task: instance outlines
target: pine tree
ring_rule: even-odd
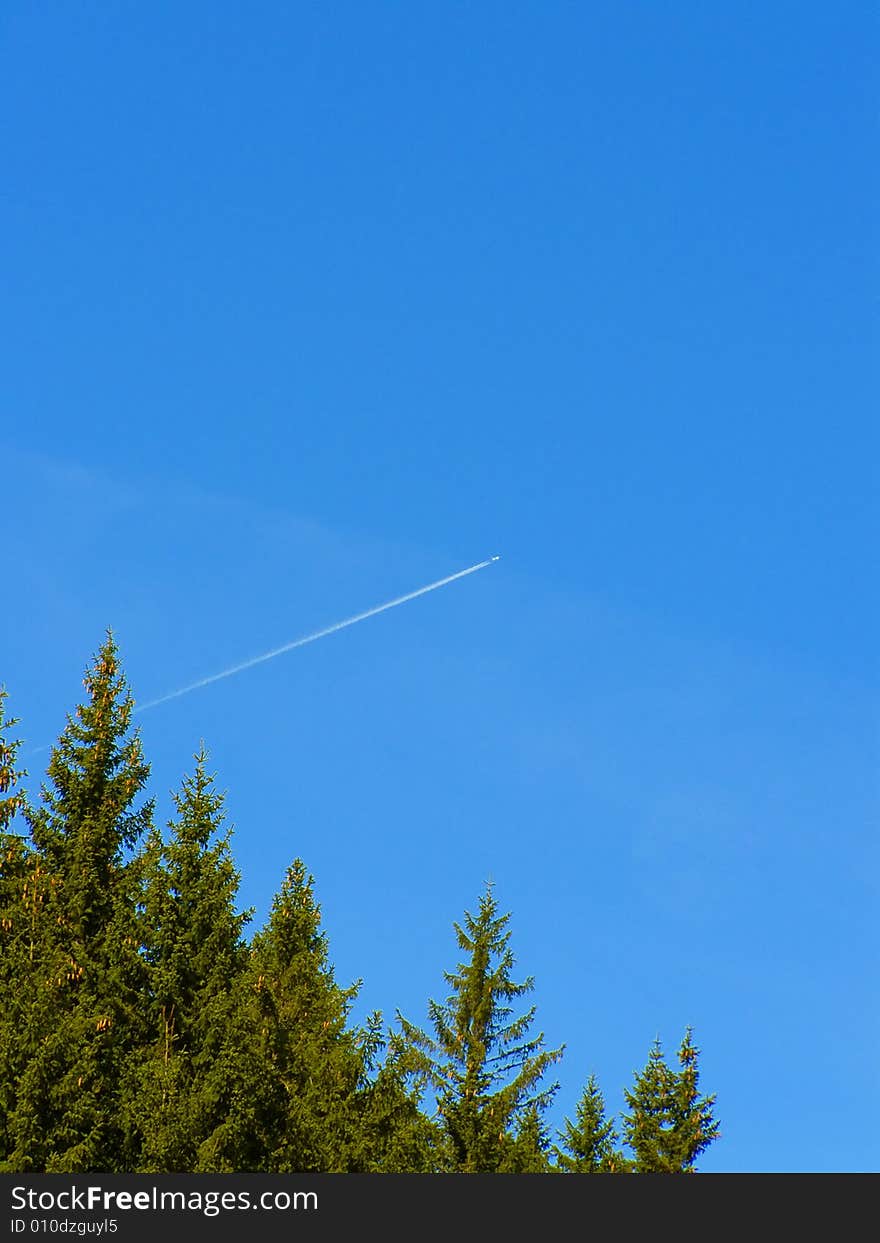
[[[14,1169],[59,1172],[126,1169],[129,1158],[120,1121],[119,1083],[123,1066],[142,1037],[142,968],[134,927],[133,873],[130,852],[150,823],[151,803],[134,806],[149,776],[137,734],[129,734],[132,707],[112,635],[108,635],[85,677],[87,699],[69,720],[52,753],[39,807],[28,813],[32,847],[28,877],[30,992],[20,1036],[25,1065],[19,1081],[16,1102],[8,1117],[9,1166]]]
[[[11,1145],[7,1122],[14,1107],[23,1058],[21,1031],[28,1003],[30,966],[29,899],[31,892],[28,882],[32,867],[32,860],[25,837],[11,830],[26,806],[26,799],[18,784],[27,772],[17,767],[17,753],[21,743],[10,736],[18,721],[6,716],[5,703],[8,693],[0,686],[0,1172],[4,1169]]]
[[[645,1069],[636,1074],[633,1090],[624,1093],[631,1112],[624,1115],[624,1136],[635,1157],[633,1169],[638,1173],[686,1173],[694,1171],[696,1159],[718,1137],[719,1129],[713,1115],[714,1096],[700,1097],[698,1093],[699,1075],[697,1062],[699,1050],[692,1044],[692,1030],[688,1027],[678,1053],[681,1071],[677,1072],[668,1066],[664,1059],[659,1039],[654,1041]]]
[[[533,1103],[520,1115],[513,1142],[507,1146],[506,1154],[499,1167],[499,1173],[543,1174],[553,1172],[551,1161],[551,1146],[549,1132],[537,1106]]]
[[[280,1109],[274,1146],[267,1155],[268,1169],[274,1172],[341,1172],[352,1169],[358,1144],[360,1120],[359,1094],[365,1082],[366,1066],[357,1031],[348,1027],[348,1017],[360,983],[344,988],[336,983],[318,905],[313,894],[314,881],[299,858],[290,866],[280,892],[275,897],[266,927],[253,938],[250,976],[253,1037]]]
[[[700,1074],[698,1064],[699,1050],[692,1042],[692,1029],[688,1027],[678,1051],[678,1060],[681,1068],[677,1075],[675,1098],[675,1128],[679,1139],[682,1168],[688,1171],[694,1171],[696,1159],[720,1136],[720,1124],[715,1120],[713,1108],[716,1101],[716,1095],[702,1097],[699,1093]]]
[[[563,1049],[545,1050],[543,1033],[528,1039],[535,1013],[534,1006],[515,1019],[511,1003],[533,990],[533,978],[515,984],[510,975],[516,961],[509,947],[509,914],[499,915],[491,884],[481,898],[477,917],[466,911],[464,925],[454,924],[459,946],[466,956],[456,972],[444,974],[452,990],[445,1003],[429,1002],[429,1014],[435,1034],[433,1038],[398,1015],[409,1048],[411,1071],[424,1075],[435,1091],[439,1119],[447,1141],[449,1169],[454,1172],[498,1172],[507,1167],[521,1127],[532,1109],[538,1116],[547,1106],[558,1085],[542,1088],[541,1081],[547,1069],[561,1057]]]
[[[613,1120],[606,1118],[604,1098],[595,1076],[591,1074],[576,1109],[576,1122],[566,1119],[564,1129],[560,1134],[562,1148],[557,1150],[557,1164],[561,1171],[569,1173],[626,1173],[629,1165],[618,1146],[619,1142]]]
[[[411,1082],[408,1072],[408,1048],[399,1033],[389,1032],[386,1040],[382,1033],[382,1015],[376,1012],[369,1016],[360,1036],[360,1046],[367,1070],[367,1081],[359,1092],[359,1141],[353,1154],[352,1169],[357,1172],[374,1173],[440,1173],[444,1167],[443,1135],[434,1122],[422,1110],[422,1088]]]
[[[20,747],[20,741],[9,736],[11,730],[19,723],[17,718],[6,717],[5,702],[9,694],[4,687],[0,685],[0,833],[7,833],[16,816],[24,810],[26,801],[23,791],[16,789],[21,779],[27,775],[26,770],[17,769],[17,753]]]
[[[206,772],[207,756],[203,745],[197,754],[194,774],[183,778],[181,790],[173,796],[177,815],[169,824],[168,842],[152,829],[140,865],[140,938],[148,968],[152,1038],[126,1088],[125,1115],[137,1138],[138,1168],[149,1172],[187,1172],[196,1166],[198,1149],[220,1124],[218,1106],[206,1084],[228,1035],[234,989],[248,956],[241,934],[250,914],[235,911],[239,878],[230,854],[230,831],[223,831],[223,796],[214,789],[214,777]]]

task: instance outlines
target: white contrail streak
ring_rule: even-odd
[[[155,699],[134,709],[134,714],[141,713],[194,691],[275,658],[289,651],[306,645],[442,587],[489,566],[499,559],[497,555],[408,593],[400,596],[312,633],[287,643]]]

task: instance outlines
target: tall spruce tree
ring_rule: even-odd
[[[134,924],[134,884],[130,852],[150,824],[151,802],[135,805],[149,775],[138,736],[129,732],[132,707],[113,638],[109,633],[85,676],[87,699],[70,718],[52,753],[39,807],[28,813],[32,847],[28,872],[30,995],[20,1034],[23,1065],[14,1105],[7,1119],[9,1168],[55,1172],[127,1169],[131,1160],[120,1118],[120,1079],[123,1067],[142,1038],[142,968]]]
[[[633,1169],[638,1173],[694,1173],[696,1160],[719,1135],[719,1127],[712,1112],[716,1096],[700,1097],[699,1092],[698,1050],[692,1041],[692,1032],[688,1027],[678,1052],[681,1070],[677,1072],[666,1064],[659,1039],[653,1043],[645,1069],[636,1074],[633,1089],[624,1093],[631,1113],[623,1115],[624,1137],[634,1156]]]
[[[566,1119],[564,1128],[560,1135],[562,1147],[557,1150],[557,1163],[560,1170],[567,1173],[617,1173],[628,1172],[629,1164],[621,1151],[613,1119],[606,1118],[604,1097],[594,1075],[590,1075],[576,1109],[576,1121]]]
[[[151,1010],[151,1038],[126,1085],[125,1116],[135,1136],[138,1169],[150,1172],[188,1172],[196,1167],[199,1148],[223,1121],[222,1109],[209,1084],[216,1061],[228,1037],[235,985],[248,960],[242,933],[250,914],[235,910],[239,879],[230,852],[230,831],[223,829],[223,797],[214,787],[214,776],[208,773],[204,744],[196,755],[194,774],[183,778],[180,791],[173,796],[177,815],[170,823],[167,843],[155,828],[150,832],[140,865],[140,939],[148,969],[147,984]]]
[[[516,984],[510,976],[516,962],[510,947],[509,914],[499,914],[491,884],[481,898],[477,915],[465,912],[464,925],[454,924],[459,947],[466,955],[456,971],[443,973],[452,990],[445,1003],[429,1002],[429,1014],[435,1035],[431,1036],[398,1015],[410,1052],[411,1071],[424,1075],[436,1094],[438,1116],[446,1139],[448,1168],[454,1172],[499,1172],[511,1168],[519,1139],[521,1155],[545,1150],[545,1136],[537,1141],[537,1120],[550,1101],[558,1085],[540,1086],[546,1071],[562,1056],[562,1049],[544,1050],[544,1034],[528,1038],[535,1014],[534,1006],[515,1018],[512,1003],[534,989],[532,977]]]

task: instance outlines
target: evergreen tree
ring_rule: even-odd
[[[17,753],[20,747],[20,741],[9,736],[12,729],[19,723],[17,718],[10,718],[6,716],[5,702],[9,693],[0,685],[0,834],[6,834],[17,815],[24,810],[26,803],[23,791],[16,789],[21,778],[27,775],[26,770],[17,769]]]
[[[664,1059],[659,1038],[652,1047],[646,1067],[636,1075],[633,1090],[624,1093],[631,1112],[624,1116],[624,1136],[635,1157],[633,1169],[638,1173],[688,1173],[694,1171],[696,1159],[718,1137],[719,1127],[713,1116],[714,1096],[699,1097],[698,1049],[692,1044],[692,1030],[688,1028],[677,1054],[682,1070],[677,1072],[668,1066]]]
[[[590,1075],[576,1110],[576,1120],[565,1119],[565,1128],[560,1134],[563,1147],[557,1150],[557,1164],[561,1171],[569,1173],[619,1173],[628,1171],[628,1163],[618,1147],[618,1139],[613,1120],[606,1118],[604,1097],[594,1075]]]
[[[533,990],[533,978],[515,984],[510,975],[516,961],[509,947],[509,914],[499,915],[491,884],[481,899],[477,916],[465,912],[464,926],[454,925],[460,949],[467,955],[456,972],[444,974],[452,990],[445,1003],[429,1002],[433,1038],[398,1015],[410,1052],[410,1070],[423,1074],[435,1091],[439,1118],[448,1146],[448,1167],[454,1172],[499,1172],[511,1165],[513,1149],[532,1110],[540,1116],[558,1086],[540,1087],[545,1071],[562,1056],[562,1049],[545,1051],[543,1033],[528,1039],[535,1013],[534,1006],[515,1019],[511,1003]]]
[[[32,868],[32,861],[25,837],[11,831],[18,816],[26,809],[25,795],[18,787],[25,771],[17,768],[17,753],[21,743],[10,735],[18,721],[5,715],[7,692],[0,686],[0,1172],[4,1169],[11,1145],[7,1122],[14,1107],[22,1062],[21,1030],[29,993],[30,955],[30,930],[32,887],[28,883]]]
[[[518,1121],[513,1142],[507,1145],[507,1150],[497,1172],[504,1173],[540,1174],[553,1172],[551,1161],[551,1145],[548,1129],[536,1104],[533,1103],[523,1111]]]
[[[206,772],[207,756],[203,745],[195,757],[195,774],[183,778],[181,790],[173,796],[178,818],[170,822],[167,844],[155,828],[150,834],[140,865],[140,938],[148,968],[152,1039],[127,1084],[125,1114],[137,1138],[138,1168],[151,1172],[185,1172],[195,1168],[198,1150],[220,1123],[219,1104],[206,1084],[228,1035],[235,982],[245,967],[247,951],[241,935],[249,915],[235,910],[239,879],[229,851],[230,831],[223,831],[223,796],[214,789],[214,777]]]
[[[120,670],[117,647],[109,633],[85,677],[87,701],[75,710],[52,753],[39,807],[28,813],[32,845],[28,879],[30,981],[28,1004],[19,1035],[24,1066],[7,1123],[9,1168],[58,1172],[125,1169],[130,1158],[120,1124],[119,1084],[122,1068],[142,1036],[142,968],[134,927],[133,871],[129,853],[150,823],[151,803],[134,806],[149,774],[137,734],[129,734],[132,701]]]
[[[351,1169],[359,1141],[359,1093],[365,1081],[366,1064],[357,1033],[346,1024],[359,984],[344,988],[336,983],[318,905],[313,894],[314,881],[299,858],[290,866],[280,892],[275,898],[266,927],[254,937],[250,970],[251,1002],[254,1021],[251,1029],[279,1110],[275,1141],[267,1156],[267,1169],[276,1172],[341,1172]]]
[[[677,1075],[675,1098],[675,1128],[679,1139],[682,1168],[689,1172],[694,1171],[696,1159],[720,1136],[720,1126],[714,1117],[715,1094],[700,1097],[699,1090],[700,1074],[698,1064],[699,1050],[694,1044],[692,1038],[692,1028],[688,1027],[678,1051],[677,1056],[681,1068]]]
[[[379,1173],[440,1173],[444,1167],[444,1146],[442,1132],[422,1110],[422,1089],[409,1081],[407,1045],[398,1033],[389,1033],[387,1041],[382,1035],[382,1014],[375,1013],[369,1016],[360,1041],[368,1077],[359,1094],[360,1111],[359,1142],[354,1154],[352,1167],[356,1172]]]

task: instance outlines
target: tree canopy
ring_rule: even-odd
[[[247,936],[253,912],[240,909],[232,829],[203,743],[173,797],[173,814],[162,832],[155,824],[149,774],[114,636],[108,632],[84,675],[84,699],[69,716],[53,749],[37,798],[28,795],[6,689],[0,688],[0,1172],[379,1172],[544,1173],[690,1172],[719,1134],[714,1097],[700,1094],[699,1053],[688,1027],[672,1070],[657,1040],[625,1096],[627,1110],[618,1129],[594,1074],[554,1143],[549,1117],[559,1085],[550,1077],[564,1046],[548,1048],[537,1023],[533,977],[516,977],[510,912],[501,912],[491,883],[453,928],[460,960],[445,974],[446,999],[427,1003],[427,1030],[400,1016],[391,1028],[379,1013],[354,1021],[360,982],[338,983],[313,877],[299,856],[289,864],[264,925]]]

